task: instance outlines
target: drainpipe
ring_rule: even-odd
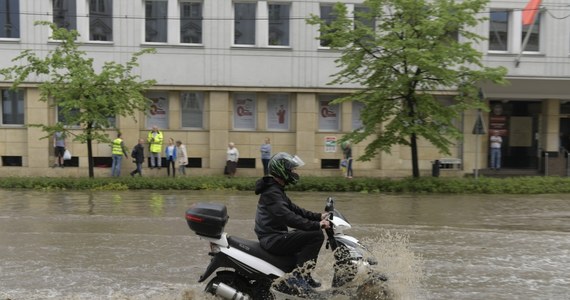
[[[565,155],[566,153],[565,157],[566,155],[566,176],[569,177],[570,175],[570,154],[565,148],[564,150]]]
[[[546,151],[544,151],[544,176],[548,176],[548,152]]]

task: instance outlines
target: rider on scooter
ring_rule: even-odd
[[[304,162],[298,157],[284,152],[280,152],[274,155],[270,160],[268,165],[269,175],[262,178],[256,182],[255,193],[260,196],[255,219],[255,231],[262,247],[269,252],[276,255],[295,255],[297,269],[287,281],[288,285],[305,295],[314,293],[314,288],[319,287],[320,283],[311,278],[310,271],[315,267],[319,251],[324,241],[323,228],[330,228],[330,224],[327,218],[328,214],[308,211],[294,204],[285,193],[285,186],[289,184],[296,184],[300,176],[295,172],[296,168],[303,166]],[[288,231],[288,227],[298,230]],[[303,268],[309,272],[300,272]]]

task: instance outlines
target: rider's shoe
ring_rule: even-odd
[[[317,293],[303,277],[293,276],[288,278],[281,284],[277,288],[278,291],[301,298],[316,299]]]

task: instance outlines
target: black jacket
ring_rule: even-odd
[[[307,231],[320,230],[320,226],[321,214],[308,211],[294,204],[286,195],[283,187],[272,177],[263,177],[256,182],[255,193],[257,195],[261,194],[257,207],[255,222],[255,231],[262,247],[267,249],[271,247],[274,239],[288,232],[288,227]]]
[[[135,145],[132,151],[131,156],[134,160],[135,158],[136,163],[143,163],[144,161],[144,147],[140,144],[136,144],[138,145]]]

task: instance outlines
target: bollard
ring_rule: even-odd
[[[440,173],[440,161],[438,160],[436,160],[432,162],[432,176],[435,177],[439,177]]]

